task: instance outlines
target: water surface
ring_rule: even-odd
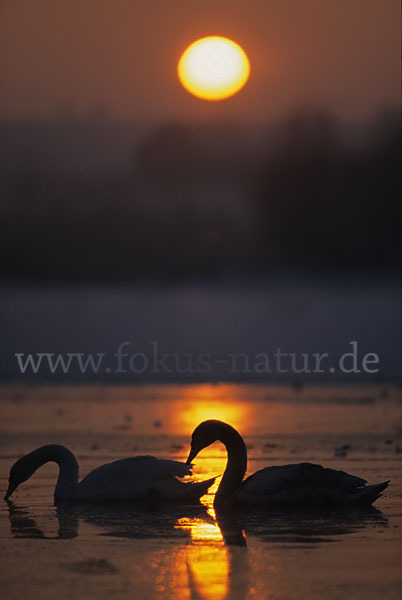
[[[0,485],[2,492],[7,487],[8,469],[18,456],[46,443],[61,443],[71,448],[79,459],[81,476],[100,464],[130,455],[143,454],[186,460],[192,428],[205,418],[222,418],[240,429],[248,446],[250,473],[264,466],[306,461],[317,462],[364,477],[373,482],[392,479],[390,487],[372,511],[286,514],[245,511],[232,515],[216,515],[211,504],[216,485],[198,506],[152,508],[115,505],[56,508],[51,501],[58,469],[52,464],[43,467],[13,495],[12,502],[0,505],[1,583],[7,598],[62,598],[210,599],[399,598],[402,591],[400,564],[402,556],[402,479],[401,475],[402,417],[401,390],[395,386],[309,386],[301,388],[267,385],[51,386],[34,387],[10,385],[1,387]],[[218,442],[197,456],[194,476],[200,480],[224,472],[225,450]]]

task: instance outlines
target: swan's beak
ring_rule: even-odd
[[[5,496],[4,495],[4,500],[7,501],[17,487],[19,485],[14,481],[10,481],[9,484],[8,489]]]
[[[186,463],[186,465],[190,465],[194,459],[197,455],[199,451],[200,450],[196,450],[192,446],[188,457]]]

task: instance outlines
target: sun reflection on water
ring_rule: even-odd
[[[228,583],[230,567],[228,553],[220,528],[214,519],[215,515],[212,509],[208,509],[208,514],[211,518],[211,522],[200,519],[190,519],[184,518],[178,520],[177,527],[190,531],[191,544],[186,547],[186,560],[189,588],[200,597],[206,600],[218,600],[226,598],[228,590]]]
[[[189,578],[189,585],[190,589],[196,590],[199,596],[205,600],[222,600],[227,597],[228,590],[229,568],[229,564],[228,555],[226,547],[212,547],[208,545],[206,546],[189,546],[187,556],[187,566]]]
[[[189,530],[192,542],[205,542],[212,543],[223,542],[223,537],[219,527],[216,522],[207,522],[200,519],[194,519],[182,518],[178,520],[176,528]]]
[[[188,391],[192,394],[180,400],[180,409],[176,413],[179,417],[180,422],[178,430],[191,431],[201,422],[208,419],[218,419],[229,423],[238,429],[247,417],[248,411],[248,405],[244,402],[235,401],[228,386],[200,385],[194,386]]]
[[[230,553],[217,520],[215,510],[213,506],[213,500],[220,478],[218,478],[209,492],[200,500],[206,508],[206,515],[205,519],[197,518],[184,518],[178,519],[176,527],[189,531],[191,541],[184,552],[188,575],[188,584],[192,597],[199,597],[205,600],[222,600],[228,596],[229,590],[231,568],[230,559]],[[221,474],[225,466],[226,459],[223,452],[221,457],[215,457],[217,447],[212,450],[214,456],[205,457],[200,468],[195,468],[197,479],[203,479],[207,476]]]

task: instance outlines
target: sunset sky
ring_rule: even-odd
[[[49,117],[62,114],[84,115],[103,111],[113,117],[156,120],[183,118],[192,119],[222,117],[244,120],[260,120],[279,117],[295,110],[324,107],[343,117],[362,118],[385,106],[398,106],[400,101],[400,33],[400,0],[249,0],[245,1],[223,0],[145,0],[2,0],[0,8],[0,82],[2,90],[0,101],[0,117],[28,116]],[[192,97],[179,84],[176,74],[177,61],[188,44],[205,35],[223,35],[235,40],[244,47],[250,59],[252,71],[250,81],[241,93],[220,103],[210,103]]]

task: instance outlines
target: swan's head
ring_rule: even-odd
[[[12,494],[19,485],[31,477],[35,470],[25,456],[17,461],[10,469],[8,490],[4,498],[7,501]]]
[[[230,426],[227,425],[221,421],[217,420],[207,420],[198,425],[194,431],[193,431],[191,443],[191,449],[186,464],[189,465],[191,463],[201,450],[210,445],[216,441],[221,439],[222,429]]]

